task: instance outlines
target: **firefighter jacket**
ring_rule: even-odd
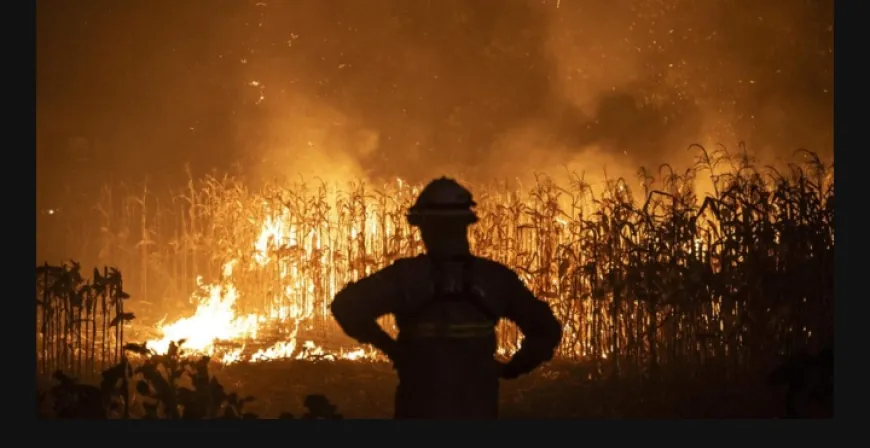
[[[561,339],[561,326],[546,303],[537,299],[513,271],[499,263],[467,254],[438,259],[425,255],[397,260],[394,264],[345,288],[337,294],[331,306],[334,317],[346,334],[362,343],[371,344],[385,353],[394,363],[399,379],[395,403],[395,418],[496,418],[498,414],[498,379],[515,377],[530,372],[541,364],[551,359]],[[496,344],[495,326],[503,318],[513,321],[524,335],[521,347],[504,366],[495,360]],[[399,336],[394,340],[378,325],[377,318],[393,313]]]

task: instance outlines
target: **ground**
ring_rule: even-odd
[[[591,366],[580,364],[550,363],[530,374],[511,381],[502,381],[500,401],[501,416],[505,418],[538,419],[695,419],[718,418],[777,418],[784,414],[784,391],[771,388],[766,381],[767,375],[746,375],[742,380],[710,381],[711,375],[702,375],[694,378],[663,375],[664,379],[655,384],[626,378],[614,379],[593,379]],[[262,418],[276,418],[284,411],[299,417],[305,413],[303,402],[306,396],[318,394],[326,396],[346,418],[380,419],[392,417],[394,392],[397,381],[391,365],[385,363],[278,360],[260,363],[242,363],[226,366],[212,364],[211,372],[228,390],[255,397],[255,401],[246,406],[246,411],[257,413]],[[38,377],[38,391],[46,392],[53,382]],[[97,378],[87,382],[97,384]]]
[[[761,380],[749,379],[737,383],[712,385],[684,379],[661,382],[656,386],[628,380],[590,380],[588,367],[574,364],[551,364],[517,380],[502,382],[501,399],[502,417],[510,418],[774,418],[781,414],[781,397]],[[282,412],[290,412],[297,416],[303,413],[302,401],[307,394],[322,394],[329,398],[346,418],[390,418],[396,378],[390,365],[353,362],[276,361],[268,363],[231,365],[215,369],[214,374],[229,388],[257,398],[249,410],[267,418],[276,417]]]

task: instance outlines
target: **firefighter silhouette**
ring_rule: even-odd
[[[379,349],[391,359],[399,379],[395,400],[395,418],[493,419],[498,417],[499,378],[512,379],[530,372],[552,357],[561,340],[563,330],[548,304],[537,299],[514,272],[502,264],[471,255],[466,229],[478,220],[472,209],[475,205],[471,193],[452,179],[439,178],[425,187],[407,215],[409,224],[419,227],[426,251],[424,255],[399,259],[384,269],[349,285],[337,294],[331,306],[334,317],[348,336]],[[495,328],[501,317],[513,321],[524,335],[521,347],[507,363],[495,360],[496,344]],[[376,319],[387,314],[394,314],[398,332],[395,340],[380,327]]]

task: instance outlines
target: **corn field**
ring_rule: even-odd
[[[80,375],[100,371],[119,362],[123,354],[124,324],[134,319],[134,314],[124,312],[124,301],[130,297],[123,289],[123,278],[118,270],[106,267],[102,273],[95,269],[92,279],[86,281],[81,274],[81,265],[74,261],[62,266],[43,265],[36,268],[37,320],[37,369],[40,374],[49,374],[59,370]]]
[[[700,148],[696,166],[680,173],[665,165],[656,174],[641,170],[636,179],[610,179],[595,189],[577,173],[561,184],[541,175],[531,187],[504,184],[472,185],[480,221],[469,231],[475,253],[513,267],[539,297],[549,302],[563,323],[566,332],[557,356],[573,360],[594,360],[619,372],[655,372],[663,365],[691,368],[709,364],[728,369],[750,365],[751,361],[833,341],[834,215],[833,170],[810,153],[800,153],[803,160],[782,170],[754,167],[748,157]],[[237,312],[267,314],[277,302],[304,310],[307,328],[328,337],[337,331],[328,312],[328,305],[338,288],[401,257],[417,255],[423,248],[418,235],[405,222],[405,213],[420,188],[398,180],[383,186],[354,181],[343,187],[300,180],[253,190],[231,176],[191,179],[181,192],[153,192],[149,186],[104,188],[93,213],[100,223],[90,232],[86,225],[68,225],[96,263],[117,265],[129,276],[139,312],[150,303],[160,310],[186,301],[199,275],[207,281],[219,279],[226,263],[236,262],[232,280],[240,292]],[[498,341],[504,351],[513,351],[522,339],[514,327],[502,323]],[[693,186],[702,177],[712,184],[712,193],[699,198]]]

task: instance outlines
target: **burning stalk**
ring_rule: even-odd
[[[478,187],[480,221],[470,233],[475,252],[516,268],[534,291],[553,306],[566,328],[559,356],[572,359],[591,358],[621,375],[622,370],[655,372],[664,363],[690,367],[723,359],[735,367],[749,361],[752,353],[788,351],[832,336],[833,200],[832,169],[811,161],[807,168],[794,167],[787,175],[759,172],[744,159],[728,172],[721,172],[727,153],[703,150],[697,167],[681,174],[664,165],[660,171],[659,188],[646,170],[641,173],[639,197],[624,179],[610,180],[596,192],[576,173],[564,187],[541,175],[529,192],[500,185]],[[203,271],[210,280],[195,297],[196,310],[187,318],[160,326],[156,347],[173,338],[195,340],[196,334],[185,334],[184,325],[194,325],[203,336],[202,351],[219,350],[215,340],[230,339],[243,346],[227,356],[228,361],[307,356],[306,339],[319,348],[342,343],[326,309],[333,293],[344,284],[399,257],[414,256],[422,250],[418,234],[405,225],[404,214],[416,188],[401,181],[384,185],[381,191],[359,182],[344,190],[321,185],[313,190],[302,182],[286,187],[272,184],[254,192],[232,177],[189,180],[184,198],[173,207],[159,210],[180,228],[162,225],[157,233],[152,219],[137,221],[156,234],[149,257],[173,261],[183,276]],[[514,327],[503,324],[499,329],[500,352],[508,356],[522,342]],[[713,192],[701,201],[695,193],[696,173],[709,172]],[[153,200],[137,213],[157,214],[154,208],[169,202]],[[182,235],[177,246],[164,243],[174,234]],[[382,324],[392,331],[390,318]]]

